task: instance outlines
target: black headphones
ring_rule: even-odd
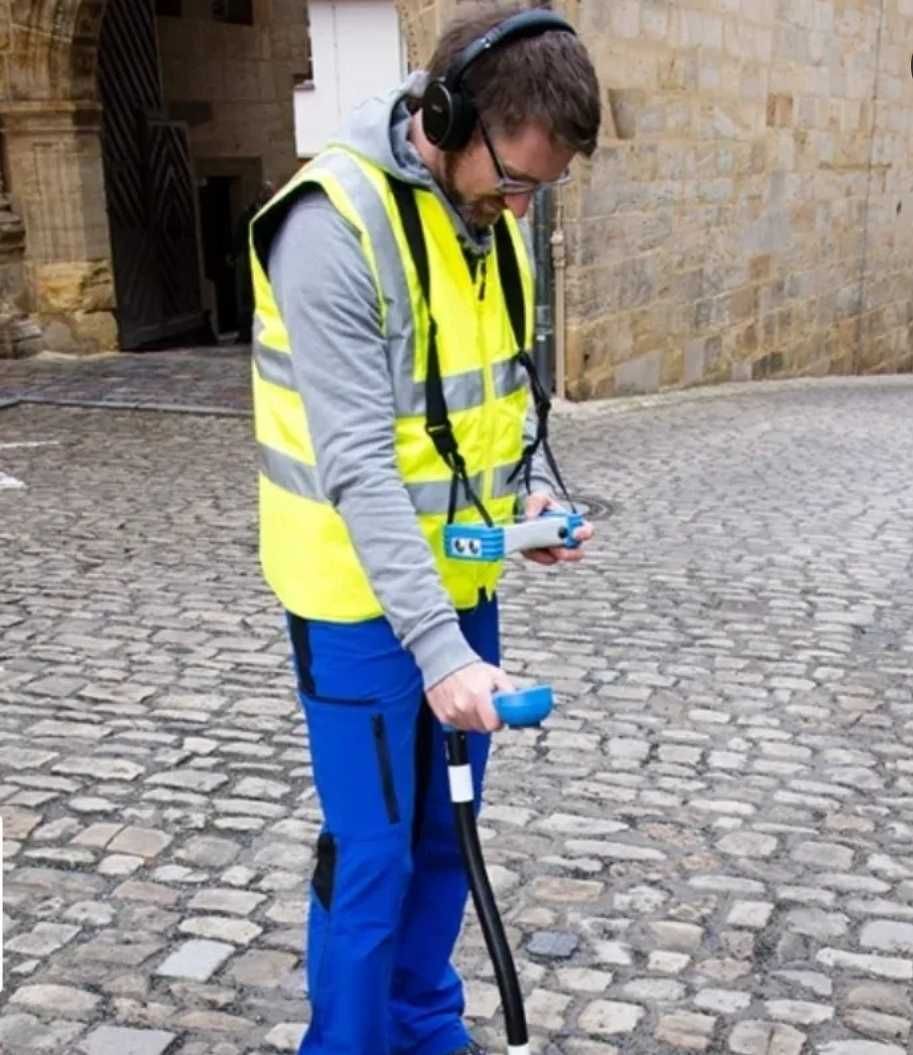
[[[470,43],[453,62],[443,78],[435,78],[427,85],[422,102],[422,122],[425,135],[432,144],[443,151],[457,151],[469,142],[477,120],[477,113],[470,93],[460,90],[460,84],[468,69],[481,55],[512,40],[553,31],[576,33],[572,25],[557,14],[542,10],[530,10],[510,17],[498,24],[482,37]]]

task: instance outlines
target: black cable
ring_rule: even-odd
[[[520,986],[511,952],[486,871],[477,828],[473,801],[453,803],[460,845],[475,907],[494,968],[502,1003],[509,1046],[521,1048],[528,1044],[528,1030]],[[469,759],[465,734],[457,731],[449,731],[446,736],[449,767],[469,766]]]

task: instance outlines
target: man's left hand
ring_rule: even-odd
[[[524,551],[524,557],[536,563],[550,565],[561,562],[573,562],[581,560],[584,555],[584,546],[574,548],[556,547]],[[533,493],[525,501],[525,519],[535,519],[547,510],[567,511],[562,505],[550,496],[542,493]],[[575,530],[573,538],[584,544],[593,537],[594,531],[592,524],[587,522]]]

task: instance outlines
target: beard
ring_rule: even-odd
[[[441,185],[444,192],[468,225],[475,228],[484,228],[493,225],[507,207],[503,197],[496,194],[484,195],[470,201],[456,189],[456,176],[461,155],[452,153],[444,153]]]

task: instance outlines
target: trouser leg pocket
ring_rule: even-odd
[[[389,821],[393,824],[399,823],[400,815],[391,759],[386,723],[383,715],[378,713],[373,715],[371,720],[372,730],[381,786],[381,791]]]
[[[314,893],[322,906],[328,913],[331,909],[335,879],[337,850],[336,842],[332,834],[327,831],[320,835],[317,845],[317,860],[312,879],[312,885]]]
[[[349,839],[387,835],[391,826],[403,824],[411,825],[412,815],[415,716],[418,705],[414,698],[390,702],[367,699],[362,701],[304,695],[302,699],[308,723],[314,779],[325,818],[324,830],[334,836],[338,854]]]

